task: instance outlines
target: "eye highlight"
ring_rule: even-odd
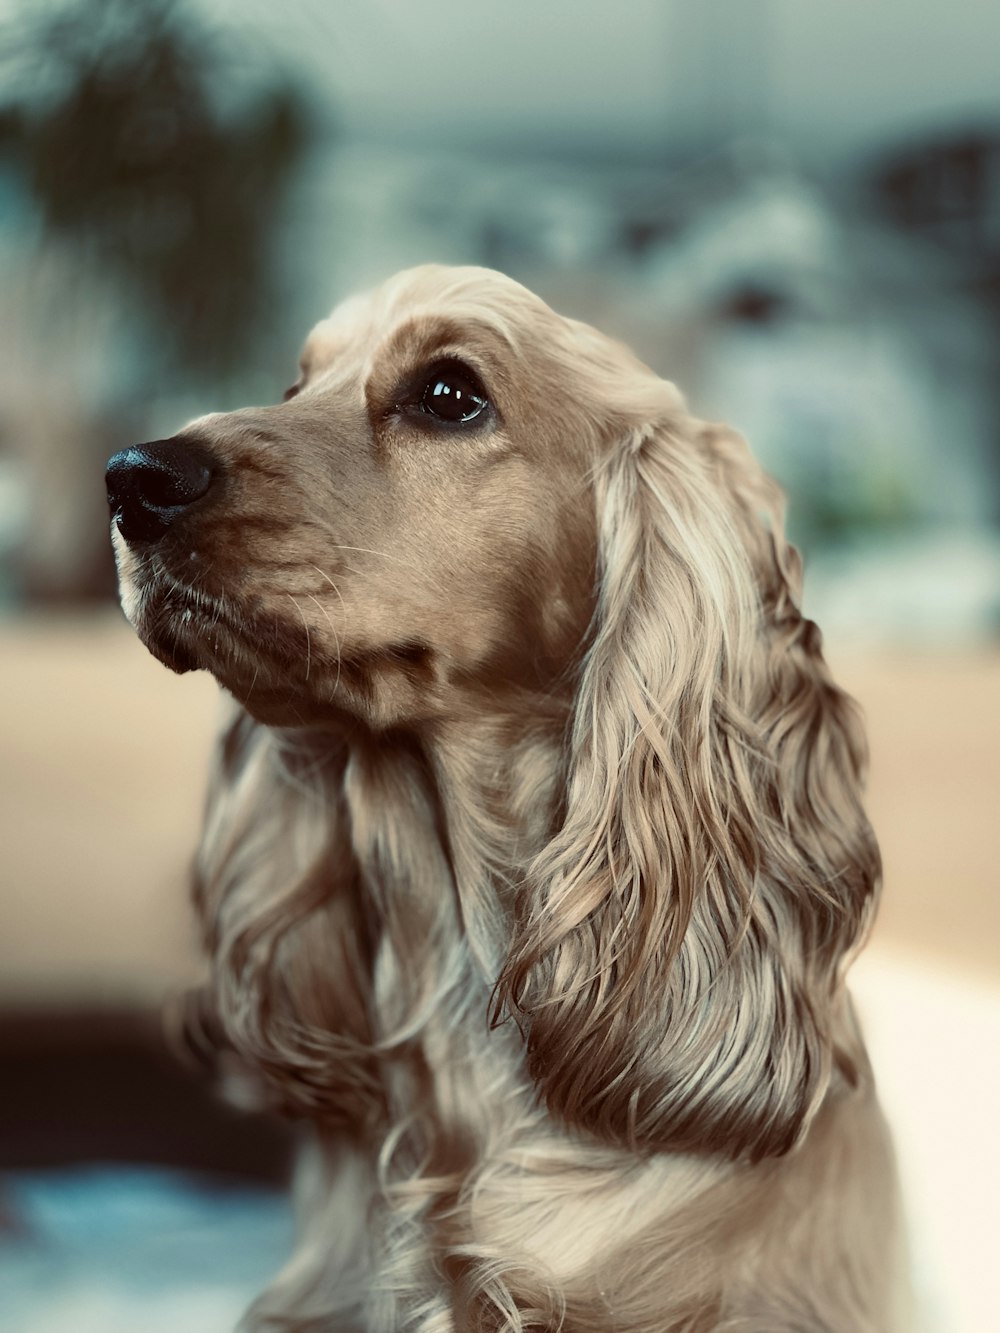
[[[482,416],[490,406],[489,399],[480,381],[470,369],[459,362],[445,362],[433,367],[424,377],[415,404],[424,413],[438,420],[452,424],[464,424],[473,422]]]

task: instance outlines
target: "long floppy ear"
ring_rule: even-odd
[[[188,1010],[189,1036],[240,1056],[256,1079],[262,1077],[269,1100],[281,1109],[357,1130],[379,1112],[380,1094],[373,1058],[368,1001],[372,963],[371,926],[363,917],[343,793],[344,754],[312,748],[302,736],[262,726],[239,708],[221,737],[208,797],[203,836],[195,867],[195,896],[212,962],[211,985],[191,998]]]
[[[573,725],[563,825],[529,870],[498,996],[524,1027],[529,1068],[550,1110],[565,1121],[636,1150],[670,1148],[756,1158],[786,1152],[801,1136],[827,1088],[834,1063],[850,1083],[859,1080],[863,1056],[852,1040],[841,984],[847,956],[858,945],[870,917],[880,871],[877,847],[859,800],[865,746],[853,703],[830,682],[815,625],[799,615],[799,555],[782,538],[780,492],[763,475],[738,436],[678,415],[630,434],[605,462],[597,480],[600,581],[595,633],[583,664]]]

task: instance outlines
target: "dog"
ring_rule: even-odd
[[[279,404],[200,418],[173,437],[116,453],[106,473],[123,608],[147,648],[172,670],[208,669],[234,698],[209,790],[194,893],[213,970],[196,1006],[199,1030],[251,1079],[258,1095],[305,1127],[295,1186],[301,1231],[297,1252],[244,1319],[249,1330],[564,1330],[569,1333],[881,1333],[901,1327],[902,1268],[892,1150],[843,978],[871,924],[880,882],[879,852],[860,800],[866,746],[855,706],[830,680],[816,626],[799,612],[801,560],[783,536],[781,494],[734,431],[692,418],[680,393],[621,346],[490,270],[421,266],[341,305],[308,336],[296,382]]]

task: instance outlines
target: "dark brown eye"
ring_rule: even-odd
[[[443,421],[454,423],[468,423],[480,417],[489,407],[489,401],[483,387],[471,371],[460,365],[437,366],[428,377],[419,398],[419,405],[422,411]]]
[[[286,402],[297,396],[299,394],[301,385],[298,381],[283,392],[282,401]]]

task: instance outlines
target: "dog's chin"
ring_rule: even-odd
[[[342,731],[364,725],[380,730],[435,713],[431,649],[425,644],[409,641],[376,650],[368,647],[327,660],[317,654],[315,641],[299,637],[298,627],[271,617],[262,619],[243,608],[201,606],[182,589],[149,587],[143,599],[122,594],[127,614],[139,601],[140,609],[128,617],[147,650],[161,663],[177,674],[204,669],[259,722],[274,727],[317,727]]]
[[[204,664],[199,659],[195,651],[186,644],[174,639],[169,639],[165,636],[159,637],[137,626],[137,631],[143,644],[156,660],[177,674],[183,674],[202,668]]]
[[[289,688],[287,673],[269,663],[258,646],[255,658],[242,637],[198,614],[184,614],[166,617],[161,602],[157,613],[134,623],[137,634],[147,649],[156,660],[177,674],[200,670],[206,671],[258,721],[270,726],[297,727],[328,720],[330,709],[304,693]]]
[[[122,594],[122,604],[127,617],[140,640],[154,658],[175,673],[181,674],[200,669],[210,669],[209,656],[193,622],[192,612],[182,603],[177,603],[175,598],[164,595],[150,597],[136,609],[136,598]]]

